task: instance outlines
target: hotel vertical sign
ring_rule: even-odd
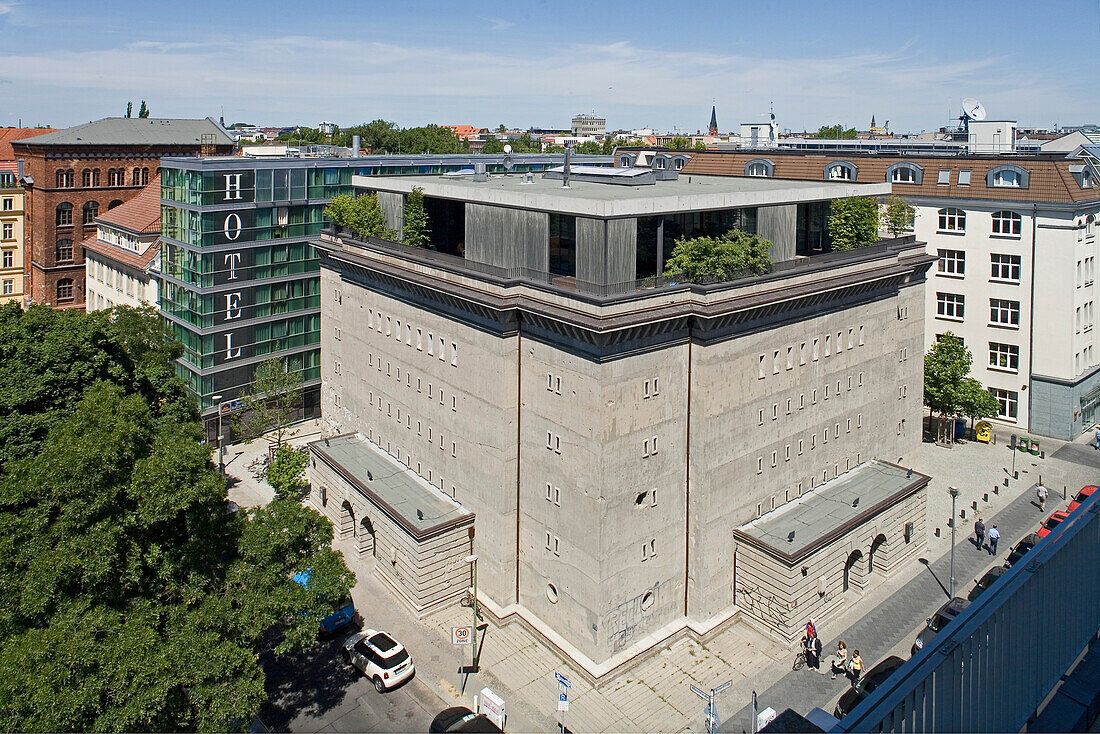
[[[252,289],[243,286],[251,277],[253,262],[253,251],[245,245],[252,242],[255,222],[255,211],[252,207],[216,212],[212,245],[219,246],[241,244],[242,248],[221,250],[215,256],[215,286],[242,285],[237,289],[220,292],[215,295],[215,324],[231,326],[250,317]],[[255,172],[251,170],[214,173],[219,180],[220,204],[252,204],[255,200]],[[252,327],[238,327],[215,336],[214,364],[220,365],[250,356],[253,338]]]

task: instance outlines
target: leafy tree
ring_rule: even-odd
[[[23,358],[19,373],[11,372],[10,358],[0,359],[4,388],[29,394],[22,402],[4,394],[5,408],[34,405],[47,385],[54,401],[39,418],[45,429],[26,436],[0,435],[0,453],[7,457],[0,470],[0,671],[0,725],[6,730],[59,731],[223,731],[233,722],[248,722],[266,696],[257,657],[273,624],[285,627],[286,637],[278,651],[304,649],[315,642],[318,622],[354,582],[339,553],[331,550],[332,526],[324,517],[292,500],[277,500],[266,508],[228,514],[224,481],[213,467],[194,401],[188,398],[184,411],[170,404],[186,393],[170,362],[176,350],[148,343],[164,336],[156,311],[119,308],[88,314],[37,307],[0,309],[3,348]],[[310,591],[289,581],[303,567],[313,569]]]
[[[355,206],[355,200],[353,196],[349,194],[339,194],[331,199],[324,209],[324,216],[337,225],[343,227],[348,227],[353,215],[353,211]]]
[[[833,139],[858,139],[858,131],[853,128],[844,129],[843,125],[839,124],[821,126],[815,135],[816,138]]]
[[[276,448],[282,447],[287,430],[296,417],[300,397],[299,390],[302,380],[301,373],[288,371],[285,361],[279,358],[271,358],[256,366],[251,385],[251,392],[243,397],[244,408],[239,417],[234,417],[235,426],[250,438],[255,438],[272,431],[275,433],[274,442]]]
[[[883,224],[893,237],[899,237],[913,229],[916,210],[904,197],[893,193],[888,199],[883,217]]]
[[[833,251],[844,251],[871,245],[877,241],[879,225],[879,210],[877,202],[864,196],[832,200],[828,225]]]
[[[668,145],[669,148],[675,150],[683,150],[691,147],[691,143],[690,139],[679,135],[674,135],[671,139]]]
[[[612,155],[619,144],[614,135],[606,135],[600,145],[600,153],[603,155]]]
[[[404,224],[402,234],[404,244],[414,247],[427,247],[430,241],[430,233],[427,215],[424,205],[424,199],[423,190],[419,187],[413,187],[406,200],[404,211]]]
[[[697,150],[706,150],[707,148],[706,144],[700,140],[695,142],[694,147]]]
[[[487,154],[498,154],[504,152],[504,142],[498,139],[496,136],[490,135],[486,140],[482,149],[482,153]]]
[[[375,237],[391,240],[398,240],[397,233],[388,227],[386,217],[379,204],[377,195],[372,193],[353,197],[347,194],[342,194],[333,198],[325,208],[324,214],[337,225],[350,228],[363,237]]]
[[[128,101],[127,105],[125,117],[130,119],[132,116],[132,109],[133,105],[132,101]]]
[[[734,229],[718,237],[703,236],[690,239],[681,239],[676,242],[670,258],[666,261],[664,275],[689,279],[719,279],[733,277],[744,272],[759,274],[767,271],[771,264],[769,253],[772,243],[763,237]]]
[[[265,477],[269,485],[273,488],[276,498],[289,498],[301,501],[303,489],[308,489],[305,480],[305,472],[309,462],[308,452],[303,449],[297,449],[287,445],[283,445],[275,451],[274,457],[266,470]]]
[[[951,443],[954,437],[953,422],[955,417],[964,415],[974,418],[983,418],[995,415],[998,409],[996,398],[981,386],[977,380],[969,376],[972,365],[972,354],[962,339],[949,331],[941,335],[925,355],[924,370],[924,405],[940,417],[940,427],[938,433],[942,442]]]
[[[150,117],[150,112],[146,104],[145,100],[142,99],[138,115],[138,119],[146,119]]]
[[[574,147],[574,153],[585,154],[598,155],[602,153],[602,148],[599,142],[593,141],[584,141]]]

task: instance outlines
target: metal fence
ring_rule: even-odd
[[[973,603],[950,626],[897,671],[835,727],[832,732],[873,732],[1020,731],[1100,630],[1100,493],[1095,493]]]

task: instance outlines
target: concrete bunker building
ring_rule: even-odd
[[[676,634],[706,635],[739,615],[788,640],[809,615],[826,616],[923,545],[925,478],[897,467],[920,441],[924,276],[933,260],[911,236],[846,253],[797,255],[802,234],[837,197],[888,194],[890,185],[679,175],[674,171],[573,168],[563,189],[562,175],[353,177],[355,188],[377,192],[390,227],[400,230],[403,198],[419,187],[433,216],[432,249],[417,249],[328,227],[315,242],[321,270],[321,406],[328,439],[313,444],[311,499],[413,609],[423,613],[461,598],[469,582],[465,554],[478,554],[479,601],[495,616],[527,625],[597,680]],[[784,607],[781,616],[759,614],[762,585],[742,577],[768,565],[765,538],[747,526],[796,503],[828,502],[833,521],[807,531],[816,564],[806,585],[768,605]],[[674,239],[735,228],[762,234],[773,242],[771,271],[714,283],[694,283],[661,275]],[[359,477],[352,467],[378,461],[380,455],[391,469]],[[862,486],[876,488],[861,506],[840,508]],[[853,552],[873,557],[865,572],[844,565]]]

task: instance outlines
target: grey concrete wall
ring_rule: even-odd
[[[1020,392],[1020,400],[1030,399],[1030,429],[1019,425],[1014,432],[1019,434],[1032,433],[1068,441],[1076,438],[1090,427],[1085,424],[1081,410],[1081,397],[1100,383],[1100,369],[1073,385],[1068,385],[1058,382],[1049,381],[1037,376],[1032,376],[1029,394]]]
[[[772,242],[770,255],[773,262],[779,262],[794,259],[796,249],[797,205],[785,205],[783,206],[762,206],[757,209],[757,233]]]
[[[511,248],[506,253],[504,234],[504,224],[505,210],[499,207],[468,203],[466,205],[465,226],[466,258],[473,261],[499,267],[512,267]]]
[[[626,282],[636,280],[637,219],[633,218],[609,220],[607,224],[607,271],[609,284]]]
[[[606,249],[606,220],[576,217],[576,276],[578,280],[590,283],[602,284],[606,283],[607,254]]]
[[[396,231],[400,234],[403,230],[405,195],[397,193],[385,192],[378,192],[377,194],[380,206],[386,217],[388,227]]]

